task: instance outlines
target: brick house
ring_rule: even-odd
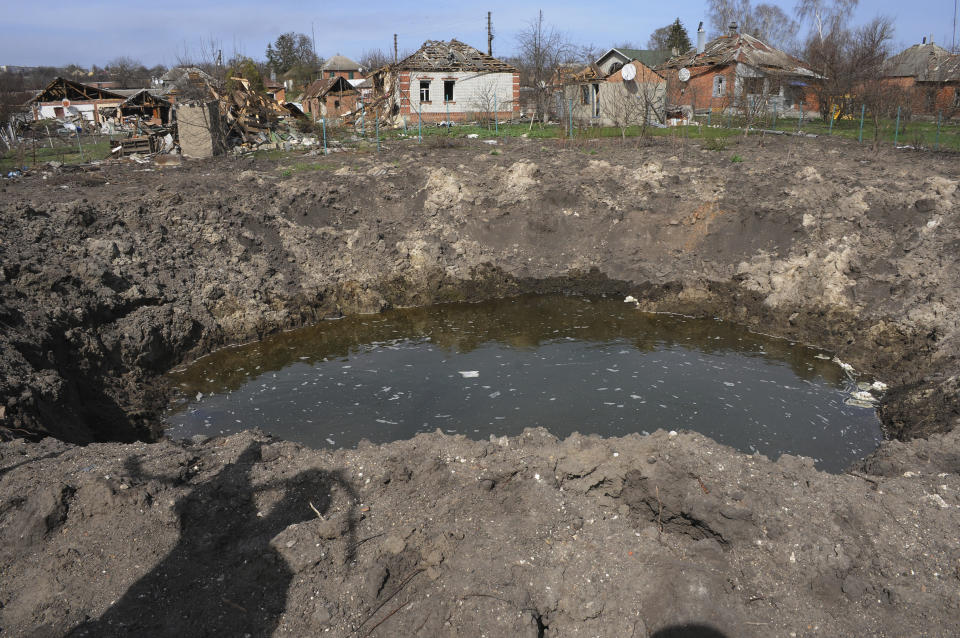
[[[342,77],[348,80],[360,80],[364,79],[363,70],[359,64],[351,59],[339,54],[336,54],[326,61],[322,67],[321,72],[321,78],[326,79],[331,79],[337,77]]]
[[[623,64],[618,61],[605,67],[613,71],[606,72],[601,65],[605,56],[577,73],[567,75],[561,78],[563,103],[558,105],[558,112],[564,112],[572,106],[571,112],[574,121],[580,126],[598,125],[603,126],[638,125],[644,122],[663,121],[666,83],[662,76],[640,61],[635,59]],[[628,80],[623,78],[623,70],[629,66],[633,67]]]
[[[318,120],[322,117],[332,120],[338,119],[344,115],[355,111],[358,107],[360,96],[360,91],[341,75],[314,81],[306,89],[302,100],[303,112],[313,120]]]
[[[449,41],[428,41],[414,53],[397,63],[386,66],[373,73],[374,97],[378,104],[388,102],[390,116],[416,122],[421,117],[423,122],[465,122],[496,113],[499,120],[507,120],[519,115],[519,71],[512,66],[454,39]]]
[[[755,105],[759,109],[798,116],[801,108],[805,114],[817,114],[819,106],[811,87],[822,78],[798,59],[751,36],[736,31],[736,25],[731,25],[731,32],[687,53],[671,59],[655,68],[667,80],[667,101],[670,106],[700,113],[711,111],[719,113],[735,111],[745,106]]]
[[[914,114],[935,116],[939,113],[948,118],[960,114],[960,55],[952,55],[945,49],[925,39],[922,43],[910,47],[890,58],[887,62],[884,74],[886,82],[903,90],[907,103]]]

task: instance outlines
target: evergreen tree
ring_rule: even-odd
[[[666,44],[668,50],[676,49],[681,54],[685,53],[692,48],[692,44],[688,34],[685,28],[678,17],[670,26],[669,33]]]

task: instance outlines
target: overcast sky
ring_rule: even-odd
[[[516,33],[544,7],[546,21],[567,34],[574,43],[605,48],[628,40],[644,47],[651,32],[679,17],[693,37],[698,22],[705,19],[705,1],[616,3],[608,0],[553,1],[549,3],[491,0],[485,3],[459,3],[448,0],[337,2],[304,3],[285,0],[233,0],[229,3],[177,0],[148,4],[113,0],[77,2],[9,2],[0,25],[0,64],[25,65],[103,64],[123,54],[149,65],[175,65],[184,53],[197,53],[202,42],[217,41],[226,59],[236,52],[262,60],[266,45],[283,32],[315,33],[317,51],[323,58],[339,53],[358,59],[363,51],[372,48],[392,49],[392,34],[398,33],[400,51],[417,49],[424,40],[456,38],[481,49],[486,49],[486,10],[493,11],[494,55],[507,56],[515,52]],[[897,45],[918,43],[922,36],[933,34],[937,42],[951,42],[954,0],[861,0],[856,19],[862,22],[881,12],[895,18]],[[795,0],[769,0],[792,13]]]

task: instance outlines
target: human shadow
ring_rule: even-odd
[[[261,444],[254,442],[243,451],[237,461],[224,467],[215,477],[202,483],[175,505],[182,531],[177,545],[162,561],[130,587],[99,619],[84,622],[69,633],[70,637],[133,636],[169,637],[200,636],[271,636],[285,608],[287,592],[294,574],[269,541],[290,525],[317,517],[310,504],[324,515],[331,509],[334,489],[344,490],[348,500],[347,561],[355,546],[354,517],[355,491],[339,472],[308,469],[287,480],[253,487],[250,472],[260,459]],[[282,497],[267,511],[260,511],[255,498],[257,491],[282,490]],[[127,470],[136,478],[152,481],[162,477],[144,475],[137,461],[130,458]]]
[[[711,626],[698,623],[674,625],[661,628],[653,633],[650,638],[727,638],[725,634]]]

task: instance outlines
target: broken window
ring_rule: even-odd
[[[762,95],[764,92],[764,78],[760,77],[743,77],[743,87],[745,95]]]
[[[428,80],[422,80],[419,82],[420,96],[420,102],[430,102],[430,86],[431,82]]]
[[[454,88],[455,80],[444,80],[444,102],[454,102]]]
[[[581,85],[581,103],[585,105],[590,104],[590,89],[588,85]]]
[[[713,97],[723,97],[726,93],[726,77],[719,75],[715,76],[713,84]]]
[[[599,92],[600,88],[600,84],[592,84],[592,103],[593,117],[599,117],[600,115]]]
[[[960,108],[960,88],[956,88],[958,89],[955,89],[953,105],[956,108]]]

